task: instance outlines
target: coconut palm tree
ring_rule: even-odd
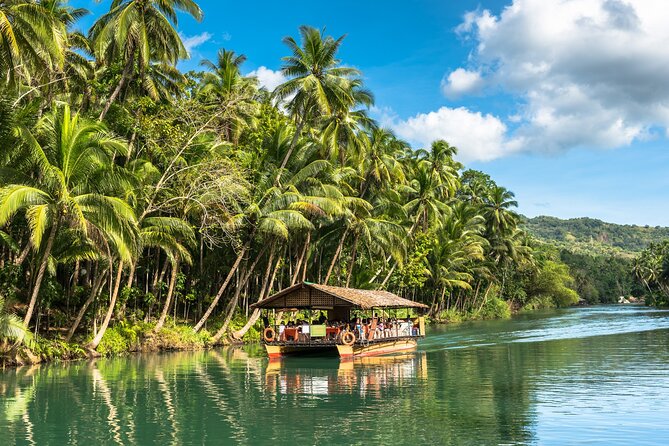
[[[202,100],[218,111],[224,110],[221,119],[222,132],[226,141],[236,141],[241,131],[251,123],[258,110],[256,98],[258,87],[257,79],[253,77],[245,77],[241,75],[240,68],[246,59],[244,54],[237,55],[234,51],[219,49],[216,63],[205,59],[200,64],[209,70],[203,74],[201,89],[198,93]]]
[[[177,61],[188,56],[186,49],[176,29],[178,23],[177,11],[185,12],[200,22],[203,16],[202,9],[192,0],[114,0],[111,4],[110,11],[100,17],[91,28],[89,35],[93,43],[94,52],[98,61],[108,66],[117,61],[123,61],[123,70],[120,81],[111,92],[98,118],[103,120],[111,105],[133,78],[138,77],[139,81],[146,84],[147,78],[146,74],[151,62],[159,62],[176,65]]]
[[[192,264],[192,258],[187,247],[192,247],[195,243],[195,235],[193,230],[187,222],[181,219],[172,217],[147,217],[142,222],[142,226],[140,230],[140,240],[143,247],[158,247],[165,252],[171,265],[171,274],[168,291],[162,311],[154,329],[154,332],[160,330],[164,324],[168,313],[175,288],[180,263]]]
[[[31,76],[49,71],[63,64],[63,50],[66,46],[66,29],[65,24],[52,15],[49,10],[42,2],[19,0],[0,0],[0,69],[1,83],[17,86],[17,75],[28,81]]]
[[[0,293],[0,346],[7,341],[12,341],[16,343],[22,343],[28,345],[32,342],[32,337],[26,326],[22,322],[19,317],[9,311],[4,296]]]
[[[90,122],[71,112],[69,106],[58,107],[40,122],[35,132],[25,128],[18,129],[23,143],[16,152],[17,158],[25,161],[17,164],[16,169],[30,168],[22,172],[34,172],[33,177],[15,171],[15,178],[23,177],[23,181],[8,184],[0,189],[0,226],[5,225],[17,211],[24,210],[29,225],[31,242],[40,259],[24,321],[27,326],[32,316],[56,237],[59,231],[67,227],[76,228],[88,237],[111,240],[122,260],[129,260],[135,243],[136,223],[133,211],[126,202],[112,194],[115,187],[113,156],[126,153],[127,146],[109,134],[103,124]]]
[[[348,110],[357,103],[355,89],[358,84],[355,80],[361,76],[357,69],[342,66],[336,55],[345,36],[335,39],[330,36],[324,36],[323,32],[309,26],[300,26],[299,31],[301,38],[300,45],[293,37],[287,37],[283,40],[293,54],[283,58],[284,62],[282,73],[289,79],[274,90],[274,96],[280,100],[288,99],[287,108],[296,128],[293,140],[280,165],[280,169],[284,169],[305,126],[312,124],[319,118],[332,115],[335,110]],[[361,94],[359,100],[367,99]]]

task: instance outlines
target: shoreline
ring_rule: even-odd
[[[12,357],[0,356],[1,369],[40,364],[83,361],[101,358],[111,358],[127,356],[134,354],[208,350],[216,347],[236,345],[250,345],[261,342],[256,331],[250,331],[243,341],[235,342],[225,339],[215,343],[210,343],[210,332],[206,329],[196,334],[192,331],[192,327],[187,325],[165,326],[157,333],[153,333],[151,325],[142,326],[142,331],[129,336],[133,340],[124,345],[119,343],[119,333],[132,333],[125,323],[119,323],[108,330],[103,339],[102,352],[87,350],[82,343],[73,342],[69,343],[56,339],[50,339],[42,338],[38,340],[38,350],[43,350],[36,354],[25,347],[19,348],[20,352]],[[498,314],[476,314],[456,312],[449,312],[448,316],[458,316],[451,319],[441,319],[431,318],[427,319],[429,325],[445,325],[476,321],[504,319],[523,313],[522,309],[513,309],[509,307],[508,313]],[[535,311],[540,309],[530,309],[525,312]]]

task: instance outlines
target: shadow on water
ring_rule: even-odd
[[[267,444],[499,444],[559,444],[585,442],[592,444],[667,444],[669,435],[665,420],[669,412],[669,313],[640,307],[595,307],[524,315],[509,321],[491,321],[433,328],[416,353],[344,362],[332,357],[291,357],[277,362],[268,360],[257,346],[206,351],[144,355],[100,361],[5,370],[0,376],[0,431],[9,444]]]

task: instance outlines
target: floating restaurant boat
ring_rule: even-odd
[[[335,351],[343,358],[363,357],[411,350],[417,348],[417,340],[425,334],[425,324],[423,316],[411,317],[410,312],[421,312],[428,308],[426,305],[403,298],[387,291],[363,290],[303,282],[285,289],[251,306],[265,311],[266,328],[263,333],[263,342],[270,358],[276,358],[288,354],[299,354]],[[309,316],[305,322],[296,326],[284,326],[280,323],[289,314],[295,315],[299,310],[306,311]],[[318,323],[311,318],[320,314]],[[400,316],[404,308],[404,318]]]

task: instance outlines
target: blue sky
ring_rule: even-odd
[[[359,68],[377,99],[373,115],[417,148],[442,137],[458,147],[465,166],[488,172],[498,183],[517,193],[519,211],[527,215],[552,215],[565,218],[587,216],[618,223],[669,225],[666,192],[669,188],[669,152],[666,145],[669,122],[669,55],[665,54],[669,31],[665,29],[669,14],[662,0],[554,0],[455,1],[223,2],[210,0],[198,2],[206,15],[201,24],[182,16],[178,28],[191,48],[191,60],[181,62],[181,69],[196,69],[201,58],[213,58],[220,46],[248,55],[244,68],[269,86],[281,80],[281,57],[288,54],[280,39],[288,35],[296,36],[301,23],[323,28],[333,36],[347,35],[339,55],[345,64]],[[106,10],[110,2],[72,1],[93,10],[96,15]],[[80,25],[85,29],[90,18]]]

